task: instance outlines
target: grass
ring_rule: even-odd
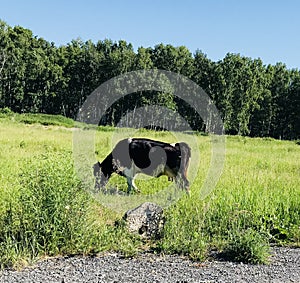
[[[243,262],[257,264],[267,263],[269,254],[269,247],[267,237],[252,228],[247,228],[249,229],[234,231],[225,246],[223,253],[223,257],[226,259],[238,262]]]
[[[137,236],[129,234],[123,226],[115,226],[114,223],[122,217],[122,213],[106,208],[94,199],[85,189],[86,184],[79,178],[74,168],[72,152],[72,130],[62,125],[60,116],[53,126],[45,125],[35,116],[34,123],[28,123],[10,113],[0,114],[0,267],[21,266],[43,256],[63,254],[89,254],[109,250],[117,251],[129,256],[146,249],[158,252],[184,254],[195,260],[204,260],[211,249],[216,249],[227,258],[231,260],[255,263],[267,263],[270,244],[300,246],[300,147],[295,142],[228,136],[226,140],[226,161],[222,175],[215,189],[204,199],[200,198],[202,188],[211,160],[211,137],[200,135],[196,136],[139,130],[118,131],[112,128],[98,128],[95,139],[95,148],[98,160],[102,160],[121,136],[135,136],[146,137],[173,142],[178,139],[187,140],[192,146],[193,157],[189,172],[192,181],[191,197],[184,195],[176,202],[165,209],[166,222],[162,238],[155,242],[146,242]],[[162,187],[169,185],[167,178],[162,177],[157,179],[138,178],[137,183],[143,196],[157,192]],[[114,175],[108,185],[126,191],[126,182],[124,178]],[[195,157],[198,148],[200,158]],[[197,160],[201,160],[197,171]],[[55,116],[48,119],[55,122]]]
[[[0,109],[0,119],[5,120],[10,120],[15,121],[20,123],[31,124],[40,124],[46,126],[60,126],[67,127],[69,128],[74,126],[75,124],[74,120],[65,117],[60,115],[37,114],[28,113],[20,114],[12,112],[9,108],[3,108],[5,109]]]

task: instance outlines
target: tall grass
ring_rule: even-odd
[[[41,256],[50,256],[62,254],[88,254],[95,253],[105,250],[115,250],[130,255],[136,252],[141,241],[133,235],[129,234],[124,227],[114,227],[114,221],[119,217],[113,212],[109,211],[97,203],[87,192],[75,173],[71,148],[71,136],[69,131],[56,128],[51,130],[38,126],[31,126],[5,122],[0,124],[0,142],[2,150],[0,161],[0,177],[1,181],[0,194],[0,268],[11,266],[17,267],[32,261]]]
[[[130,253],[131,247],[136,245],[134,238],[122,229],[122,234],[111,225],[107,225],[108,218],[104,209],[100,208],[91,198],[82,187],[81,183],[75,175],[70,154],[54,154],[48,153],[26,162],[19,179],[20,182],[15,191],[13,196],[7,195],[5,201],[5,208],[1,210],[0,227],[0,242],[1,266],[15,265],[19,260],[30,261],[38,256],[50,256],[59,254],[92,253],[107,249],[114,249]],[[119,243],[130,242],[119,247]]]
[[[15,121],[20,123],[31,124],[36,124],[38,123],[45,126],[56,126],[73,127],[75,124],[74,120],[65,117],[61,115],[38,114],[27,113],[21,114],[20,114],[12,112],[9,108],[2,108],[4,109],[0,109],[0,119],[7,120]]]
[[[27,113],[29,114],[21,114],[19,115],[15,114],[15,117],[16,121],[27,124],[34,124],[38,123],[47,126],[56,126],[73,127],[75,123],[72,119],[59,115],[53,116],[54,115],[40,114],[33,114]]]
[[[226,161],[220,181],[212,193],[204,199],[200,198],[202,188],[211,160],[211,144],[209,136],[196,136],[197,144],[192,144],[192,159],[197,148],[200,152],[199,170],[197,171],[195,159],[191,164],[189,175],[194,176],[191,188],[191,197],[185,196],[165,210],[166,222],[162,238],[155,242],[145,242],[137,236],[129,234],[122,225],[117,226],[113,224],[123,216],[103,207],[86,192],[84,185],[78,178],[74,169],[72,157],[72,134],[70,130],[59,127],[44,127],[38,124],[21,124],[6,118],[0,121],[0,263],[1,267],[18,265],[44,255],[83,253],[88,254],[108,250],[120,251],[127,255],[131,255],[143,249],[154,249],[159,252],[184,254],[194,259],[204,260],[211,249],[216,249],[230,260],[258,263],[267,263],[270,243],[285,245],[300,246],[300,146],[293,142],[239,137],[227,137],[226,146]],[[100,161],[110,152],[112,144],[111,140],[119,138],[117,131],[111,128],[100,128],[96,135],[95,151]],[[142,194],[151,194],[168,184],[167,178],[155,179],[138,178],[137,182]],[[134,136],[147,137],[172,142],[176,141],[174,134],[143,131],[134,131]],[[126,180],[119,176],[113,176],[108,185],[126,190]],[[181,133],[180,139],[190,138]]]
[[[201,183],[198,178],[192,185],[193,194],[190,199],[186,198],[182,199],[167,212],[167,221],[165,229],[165,235],[161,242],[160,248],[166,252],[170,251],[183,253],[198,259],[205,257],[208,248],[216,248],[227,255],[231,254],[233,259],[246,262],[259,263],[267,262],[268,256],[268,243],[299,245],[300,233],[300,169],[299,164],[300,148],[290,142],[232,137],[227,138],[227,159],[223,174],[217,188],[203,201],[198,196]]]
[[[42,254],[54,255],[58,253],[73,252],[78,248],[78,244],[80,237],[84,236],[83,232],[86,231],[89,235],[89,227],[91,223],[86,217],[89,208],[87,196],[84,195],[80,189],[80,184],[73,174],[70,160],[51,156],[44,155],[26,164],[20,178],[20,183],[14,197],[14,203],[8,200],[8,207],[3,213],[1,226],[5,228],[1,232],[1,253],[4,259],[4,263],[9,260],[11,256],[17,257],[20,255],[36,256]]]

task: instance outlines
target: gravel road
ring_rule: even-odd
[[[273,247],[272,252],[271,263],[268,265],[252,265],[225,261],[211,260],[201,263],[193,262],[183,257],[177,256],[165,256],[149,254],[142,254],[134,258],[126,259],[117,254],[105,254],[95,257],[62,257],[46,259],[38,262],[33,266],[25,268],[21,271],[5,270],[0,273],[0,282],[44,283],[103,282],[179,282],[183,283],[218,282],[236,282],[240,283],[247,282],[263,282],[282,283],[295,282],[300,283],[300,249],[295,249],[279,247]]]

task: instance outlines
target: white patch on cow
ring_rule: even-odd
[[[133,166],[130,168],[125,167],[123,171],[123,174],[127,177],[129,177],[133,178],[134,175],[132,174],[134,173],[133,170]]]
[[[175,147],[176,143],[171,143],[170,145],[174,147]]]
[[[134,166],[136,165],[132,163],[132,164],[131,168],[124,167],[126,168],[123,170],[123,174],[126,176],[128,187],[128,192],[130,192],[132,188],[136,191],[139,191],[135,184],[134,180],[135,176],[138,172],[138,167]]]
[[[128,143],[130,144],[132,142],[132,138],[130,138],[132,137],[128,138]]]

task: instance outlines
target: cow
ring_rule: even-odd
[[[135,174],[142,173],[152,176],[157,177],[164,175],[168,176],[168,180],[175,180],[176,184],[179,188],[184,189],[189,195],[189,182],[187,178],[187,172],[191,155],[191,150],[187,143],[183,142],[172,144],[144,138],[128,138],[118,142],[112,151],[102,162],[103,163],[98,162],[94,164],[95,188],[98,190],[106,185],[113,172],[125,177],[126,177],[128,186],[127,191],[128,195],[134,191],[139,191],[134,182]]]

